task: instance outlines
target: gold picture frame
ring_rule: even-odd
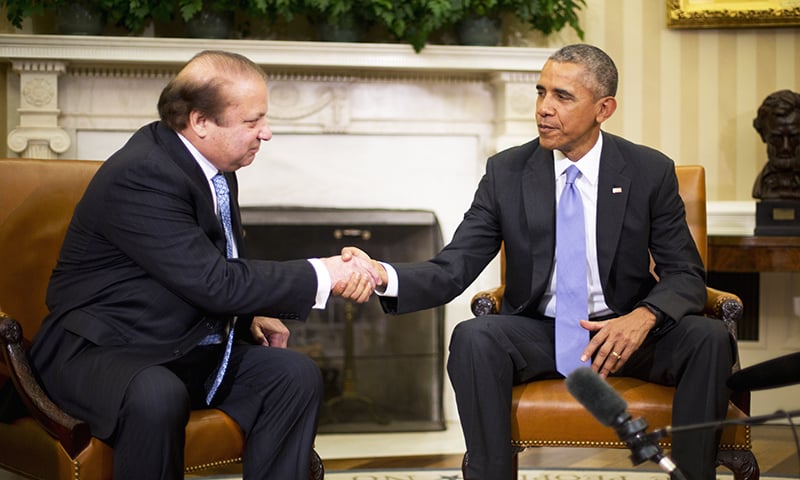
[[[667,17],[666,22],[668,28],[717,28],[800,26],[800,0],[667,0]]]

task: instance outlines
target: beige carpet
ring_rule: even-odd
[[[560,469],[522,469],[517,480],[668,480],[668,475],[656,472],[625,470],[595,470],[573,469],[566,470]],[[415,470],[401,469],[385,469],[383,470],[355,470],[343,472],[337,471],[326,471],[324,480],[463,480],[459,471],[450,469],[419,469]],[[210,480],[241,480],[239,476],[215,476],[202,478]],[[786,480],[793,477],[762,476],[760,480]],[[733,476],[729,474],[718,474],[717,480],[732,480]]]
[[[576,469],[564,470],[542,469],[522,469],[517,480],[668,480],[668,476],[657,472],[637,471],[584,470]],[[420,470],[398,470],[375,471],[367,470],[340,472],[332,471],[325,473],[325,480],[462,480],[461,473],[455,470],[424,469]],[[732,480],[733,476],[729,474],[718,475],[718,480]],[[780,477],[769,477],[761,476],[761,480],[775,480]],[[784,480],[790,477],[783,477]]]
[[[518,479],[523,480],[668,480],[667,475],[650,472],[627,472],[568,470],[553,470],[527,469],[520,472]],[[324,480],[459,480],[463,478],[459,471],[449,470],[418,470],[412,471],[404,470],[372,472],[365,470],[360,472],[326,472]]]

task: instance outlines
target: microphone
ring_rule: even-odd
[[[662,470],[678,479],[685,480],[683,475],[672,460],[667,456],[652,437],[646,434],[648,423],[642,418],[633,419],[627,411],[627,403],[611,386],[589,367],[580,367],[566,377],[566,386],[571,395],[577,400],[603,425],[614,428],[619,438],[625,443],[632,453],[629,457],[634,465],[638,465],[648,460],[658,464]]]

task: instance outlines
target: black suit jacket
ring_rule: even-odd
[[[381,298],[384,310],[394,313],[404,313],[447,303],[465,290],[496,255],[504,241],[506,252],[506,287],[501,313],[533,316],[549,283],[555,251],[555,175],[552,151],[541,147],[537,138],[529,143],[503,151],[489,159],[472,204],[448,245],[435,257],[427,262],[395,265],[399,276],[399,294],[397,298]],[[606,302],[616,314],[626,314],[643,302],[654,305],[673,319],[701,311],[706,299],[704,267],[685,221],[685,208],[679,196],[674,163],[661,153],[603,132],[597,203],[597,243],[599,270]],[[660,282],[650,273],[650,252],[654,258]]]
[[[124,391],[131,377],[145,366],[164,363],[184,356],[220,322],[238,314],[237,330],[245,329],[254,314],[297,319],[306,318],[315,301],[317,282],[313,267],[305,260],[277,262],[225,258],[225,237],[214,207],[208,180],[174,131],[157,122],[141,128],[120,151],[111,156],[100,168],[77,205],[48,288],[47,301],[50,311],[31,347],[32,360],[49,393],[63,409],[90,423],[93,434],[102,438],[111,434]],[[232,216],[240,253],[243,249],[235,174],[226,174],[231,194]]]

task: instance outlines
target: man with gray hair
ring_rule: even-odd
[[[220,408],[240,426],[244,435],[243,471],[245,479],[307,480],[322,394],[321,372],[309,356],[286,348],[289,332],[280,319],[305,319],[313,307],[323,309],[331,292],[362,303],[370,297],[377,278],[368,262],[337,257],[279,262],[245,258],[236,171],[252,163],[262,143],[273,136],[266,119],[268,104],[266,77],[260,67],[239,54],[205,50],[191,59],[163,90],[157,104],[161,120],[142,127],[99,168],[75,210],[46,294],[49,313],[32,344],[31,359],[49,395],[65,411],[89,424],[92,434],[114,447],[113,478],[117,480],[183,479],[185,429],[191,409]]]
[[[729,396],[725,383],[734,361],[732,340],[722,322],[701,315],[706,300],[705,269],[686,222],[673,161],[657,151],[600,130],[602,125],[616,110],[617,71],[613,61],[597,47],[581,44],[564,47],[547,59],[536,87],[538,138],[490,157],[471,205],[449,244],[430,261],[408,264],[378,264],[386,288],[378,290],[385,311],[400,314],[444,304],[461,294],[501,250],[505,249],[505,291],[499,314],[482,316],[459,323],[452,333],[447,369],[454,391],[469,457],[465,473],[466,480],[507,480],[513,475],[510,416],[512,387],[532,380],[564,377],[582,364],[603,375],[625,375],[676,387],[673,415],[674,426],[722,419],[725,415]],[[673,435],[673,459],[690,480],[714,479],[718,432],[700,431]],[[657,277],[649,271],[652,253]]]

